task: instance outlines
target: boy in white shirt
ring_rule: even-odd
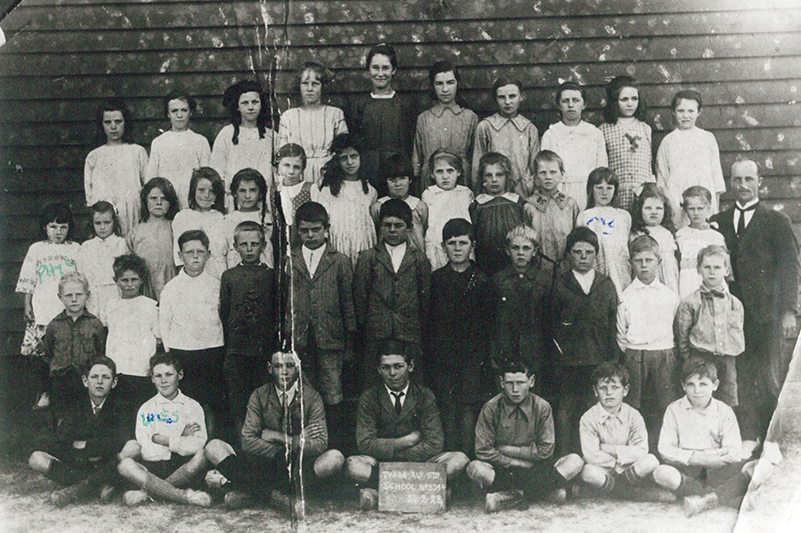
[[[150,495],[176,502],[207,507],[211,505],[211,499],[208,493],[180,488],[191,483],[206,469],[206,460],[203,449],[208,437],[202,408],[199,403],[183,394],[178,388],[183,372],[180,362],[174,354],[156,354],[150,361],[151,377],[158,393],[141,407],[137,415],[135,433],[137,439],[126,444],[126,448],[137,447],[141,458],[137,461],[130,457],[123,458],[118,465],[119,475],[142,489],[125,492],[123,500],[127,506],[135,506],[145,502]]]

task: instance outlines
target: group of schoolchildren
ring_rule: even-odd
[[[611,80],[601,129],[582,121],[586,91],[575,82],[562,83],[555,98],[562,117],[540,140],[535,126],[518,113],[523,87],[513,80],[499,79],[492,90],[500,111],[483,121],[458,103],[459,70],[448,62],[436,63],[429,74],[436,105],[419,116],[412,141],[407,105],[390,85],[397,63],[392,47],[379,44],[366,58],[373,91],[356,102],[348,114],[321,103],[321,90],[332,74],[319,64],[307,62],[299,72],[301,106],[285,112],[274,140],[262,91],[254,81],[237,82],[223,97],[232,117],[210,148],[206,139],[188,129],[195,101],[185,93],[170,93],[164,103],[172,128],[153,141],[150,153],[130,142],[131,119],[122,101],[101,107],[98,118],[107,142],[87,156],[85,182],[95,236],[80,246],[67,238],[75,223],[64,204],[47,206],[40,221],[47,239],[30,246],[16,290],[25,294],[26,331],[21,352],[39,362],[42,389],[35,408],[51,407],[56,422],[54,445],[31,456],[30,466],[65,487],[51,496],[57,506],[94,494],[108,500],[125,478],[124,503],[135,506],[153,498],[209,507],[213,496],[197,487],[199,478],[232,509],[263,499],[298,515],[302,481],[330,483],[342,474],[359,487],[361,509],[376,507],[379,461],[430,461],[444,464],[449,482],[483,492],[487,511],[524,506],[531,500],[566,501],[580,478],[591,491],[666,502],[682,496],[688,514],[741,500],[754,472],[731,407],[737,405],[735,357],[744,350],[742,304],[727,289],[731,269],[723,238],[706,222],[725,188],[714,136],[694,126],[702,101],[696,91],[680,91],[672,103],[679,128],[662,141],[653,177],[650,133],[636,81],[624,76]],[[355,431],[357,454],[346,457],[328,443],[347,446],[346,389],[360,392]]]

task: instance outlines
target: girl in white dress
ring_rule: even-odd
[[[209,257],[205,266],[205,271],[218,279],[227,268],[227,254],[228,250],[227,231],[228,225],[224,219],[224,200],[225,196],[223,183],[219,175],[212,167],[202,167],[194,171],[190,184],[189,209],[184,209],[177,214],[172,223],[174,261],[177,266],[183,265],[179,252],[178,240],[183,233],[190,230],[203,230],[209,239]]]
[[[317,201],[326,208],[330,219],[329,242],[338,251],[350,257],[354,265],[360,252],[374,246],[376,242],[375,225],[370,215],[370,205],[377,200],[377,191],[368,183],[368,177],[361,171],[360,144],[356,138],[348,133],[335,137],[331,147],[333,156],[323,169],[323,176]]]
[[[211,152],[210,165],[223,179],[225,192],[229,190],[234,174],[245,168],[253,168],[260,172],[267,182],[268,188],[272,189],[273,181],[274,132],[269,126],[269,106],[260,86],[256,81],[244,80],[229,87],[223,95],[223,104],[229,112],[230,124],[222,128],[215,139]],[[233,196],[227,194],[224,204],[227,212],[234,211]]]
[[[690,224],[678,230],[676,234],[676,239],[681,255],[679,278],[679,295],[682,299],[698,289],[702,280],[698,270],[697,260],[698,252],[705,247],[711,245],[720,245],[725,247],[725,239],[721,233],[711,228],[708,219],[711,213],[713,197],[709,189],[701,186],[693,186],[686,189],[682,194],[682,207]]]
[[[343,111],[339,108],[322,104],[322,93],[333,77],[333,72],[316,62],[307,62],[300,68],[298,83],[302,105],[282,113],[278,133],[278,148],[292,142],[303,147],[307,158],[303,181],[318,184],[322,178],[322,168],[331,158],[330,150],[332,141],[338,135],[348,132]]]
[[[589,174],[586,187],[586,195],[588,199],[587,208],[578,215],[576,227],[586,225],[599,237],[599,251],[596,258],[596,269],[611,279],[620,295],[631,281],[628,241],[631,228],[631,216],[627,211],[613,206],[619,187],[619,181],[615,173],[607,167],[598,167]]]
[[[463,185],[457,185],[457,181],[462,180],[463,164],[459,156],[443,150],[437,150],[432,155],[429,161],[429,167],[435,183],[424,190],[421,199],[429,208],[429,227],[425,236],[426,254],[431,264],[432,272],[448,263],[447,256],[442,248],[442,230],[448,221],[455,218],[461,218],[471,221],[470,206],[474,198],[472,190]]]
[[[99,201],[108,201],[116,207],[120,221],[122,233],[126,234],[139,220],[139,194],[144,181],[148,158],[145,148],[132,142],[133,123],[126,105],[121,99],[112,99],[102,103],[98,109],[97,120],[98,128],[105,138],[105,144],[91,151],[85,159],[84,182],[87,206],[93,205]]]

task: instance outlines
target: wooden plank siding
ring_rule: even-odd
[[[716,134],[725,171],[745,149],[766,168],[762,193],[769,204],[786,212],[801,228],[801,5],[795,0],[403,0],[230,1],[208,0],[139,1],[125,0],[24,0],[0,22],[8,42],[0,51],[0,279],[0,354],[16,352],[22,325],[21,300],[13,293],[24,252],[37,235],[36,216],[43,205],[57,199],[67,200],[83,218],[83,160],[95,145],[94,111],[100,98],[117,95],[126,98],[136,120],[134,140],[145,146],[169,124],[162,117],[161,97],[174,87],[188,88],[200,101],[192,128],[212,139],[225,123],[220,94],[232,81],[257,75],[262,82],[272,79],[279,112],[295,104],[293,67],[308,59],[322,60],[338,74],[325,98],[340,106],[352,94],[369,89],[362,60],[371,45],[385,41],[397,47],[400,65],[395,88],[411,96],[421,111],[432,104],[427,93],[427,68],[438,59],[451,59],[462,69],[461,95],[482,118],[495,111],[489,90],[495,76],[512,75],[527,85],[523,112],[543,131],[558,118],[553,102],[554,90],[563,79],[575,79],[588,86],[588,121],[599,124],[605,83],[613,75],[629,73],[641,81],[655,133],[655,146],[672,127],[670,100],[678,89],[693,87],[703,92],[704,106],[698,125]]]

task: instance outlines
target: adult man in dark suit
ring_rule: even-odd
[[[764,437],[790,362],[782,353],[782,338],[792,336],[796,326],[795,318],[798,287],[798,244],[789,217],[783,213],[770,209],[759,202],[759,188],[763,182],[757,163],[750,159],[740,159],[732,165],[730,186],[736,197],[735,206],[712,217],[711,225],[723,235],[730,251],[734,280],[730,287],[732,294],[740,299],[744,307],[745,352],[738,357],[736,362],[739,403],[738,416],[744,441],[753,441]]]
[[[368,511],[377,505],[378,461],[411,462],[433,462],[445,464],[447,478],[451,479],[465,469],[469,460],[463,452],[442,452],[444,439],[441,421],[435,397],[431,390],[409,379],[415,366],[406,344],[398,341],[389,341],[382,347],[378,360],[378,369],[382,382],[364,392],[360,397],[357,415],[356,438],[359,455],[348,457],[345,467],[345,474],[352,480],[367,487],[360,491],[360,508]]]

